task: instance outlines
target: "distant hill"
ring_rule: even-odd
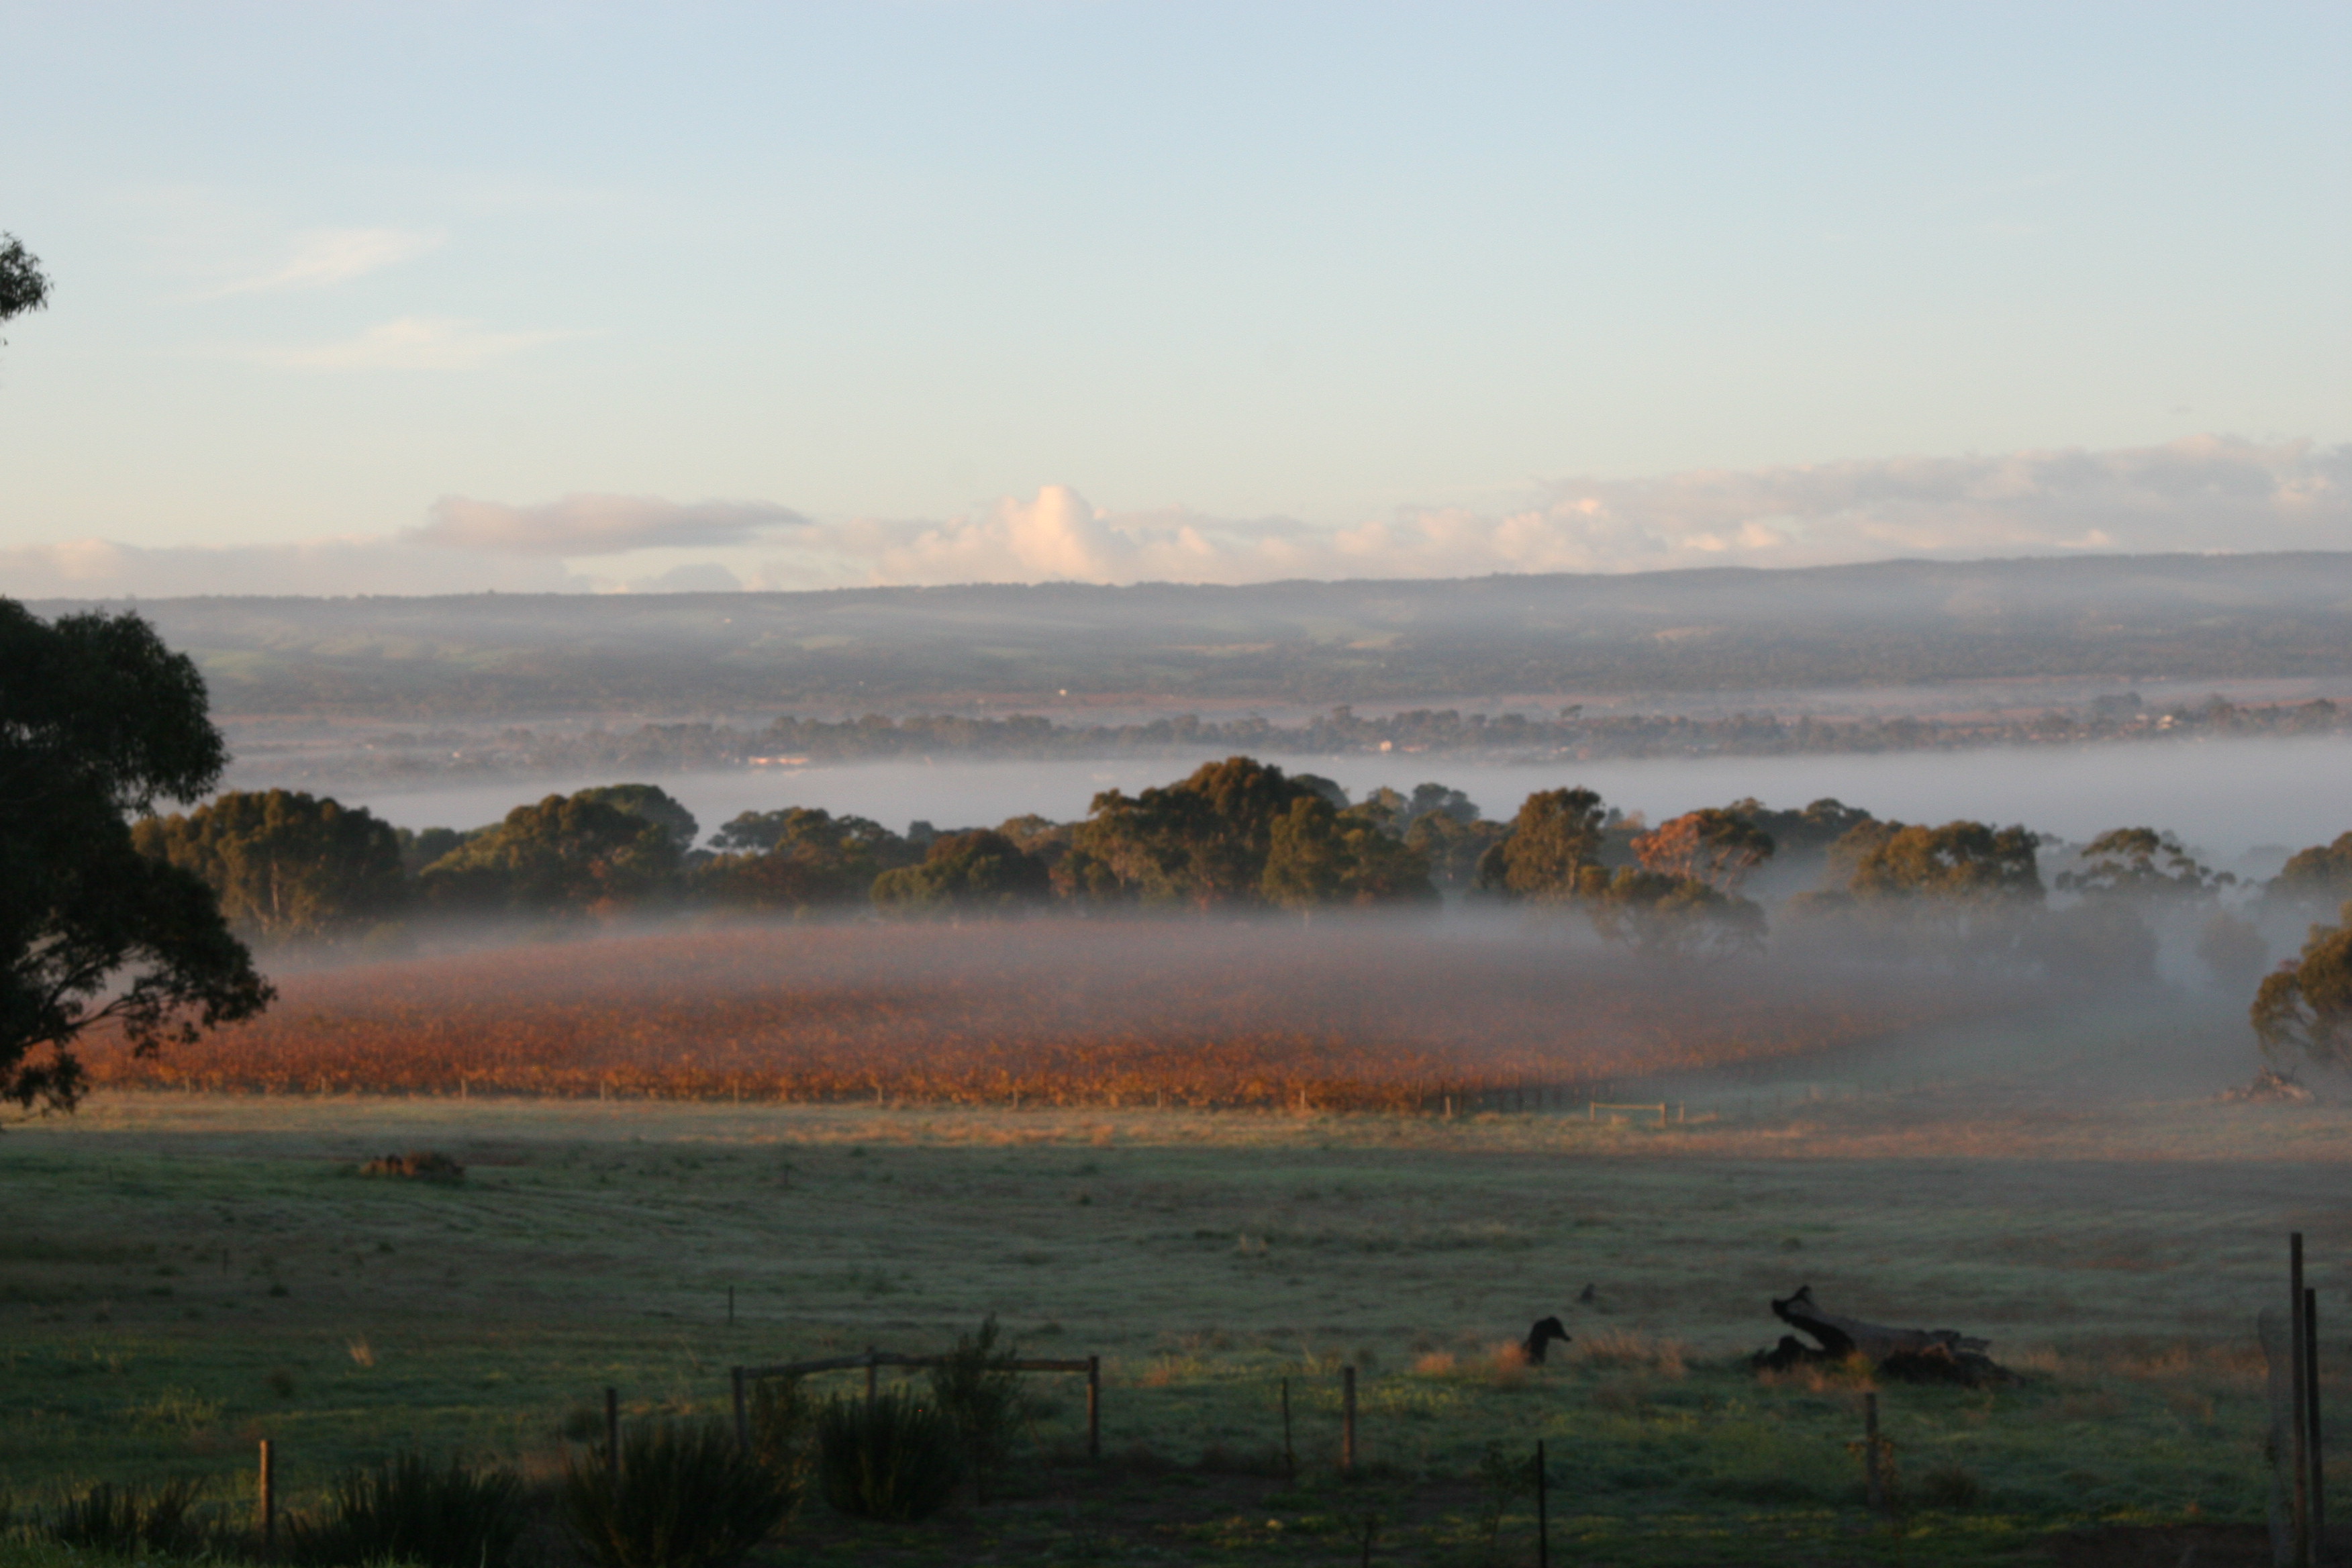
[[[2208,680],[2352,673],[2352,552],[1887,563],[1824,568],[1197,586],[988,585],[754,594],[143,600],[137,607],[203,665],[222,713],[452,718],[619,710],[717,713],[911,709],[979,700],[1044,704],[1060,693],[1137,700],[1313,703],[1440,700],[1486,693],[1727,691],[2068,676]],[[49,616],[77,605],[48,600],[33,606]]]

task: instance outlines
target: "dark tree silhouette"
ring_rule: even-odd
[[[0,234],[0,324],[46,306],[50,285],[37,260],[13,234]]]
[[[98,1023],[113,1022],[142,1055],[261,1011],[275,995],[226,922],[213,889],[195,873],[138,853],[128,819],[163,799],[191,801],[213,788],[226,759],[222,739],[208,719],[205,685],[192,660],[170,650],[137,615],[78,614],[47,623],[14,601],[0,598],[0,1098],[67,1109],[78,1100],[82,1079],[73,1044]]]

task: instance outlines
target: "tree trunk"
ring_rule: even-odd
[[[1972,1386],[2014,1384],[2022,1380],[1985,1354],[1990,1342],[1947,1329],[1926,1330],[1887,1327],[1824,1311],[1812,1300],[1809,1287],[1801,1287],[1792,1297],[1770,1302],[1775,1317],[1817,1340],[1820,1348],[1806,1345],[1793,1336],[1783,1336],[1778,1346],[1751,1359],[1757,1370],[1784,1371],[1797,1366],[1843,1363],[1859,1357],[1880,1375],[1908,1382],[1958,1384]]]

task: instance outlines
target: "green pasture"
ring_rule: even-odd
[[[810,1513],[779,1552],[822,1561],[1358,1562],[1369,1527],[1376,1562],[1527,1561],[1532,1500],[1481,1485],[1482,1459],[1549,1447],[1557,1562],[2004,1562],[2056,1532],[2107,1523],[2256,1522],[2263,1508],[2262,1364],[2251,1327],[2281,1280],[2286,1231],[2306,1231],[2338,1344],[2348,1309],[2352,1117],[2334,1108],[2231,1108],[2175,1096],[2061,1116],[1891,1088],[1737,1104],[1662,1130],[1570,1115],[1419,1119],[566,1102],[118,1096],[0,1134],[0,1472],[21,1509],[83,1482],[205,1476],[226,1510],[250,1500],[255,1442],[275,1438],[291,1505],[316,1498],[337,1469],[411,1444],[508,1460],[547,1479],[597,1429],[604,1387],[617,1386],[628,1416],[725,1410],[730,1366],[864,1350],[932,1352],[992,1312],[1032,1355],[1103,1357],[1105,1464],[1085,1464],[1081,1383],[1040,1375],[1029,1447],[999,1502],[921,1527],[855,1531]],[[1760,1383],[1743,1359],[1781,1333],[1767,1301],[1807,1283],[1835,1310],[1982,1333],[2029,1381],[2015,1390],[1881,1389],[1904,1507],[1890,1521],[1862,1508],[1859,1389],[1836,1379]],[[364,1158],[432,1147],[468,1165],[455,1184],[359,1175]],[[1518,1369],[1493,1352],[1551,1312],[1577,1337],[1549,1366]],[[1339,1366],[1360,1369],[1362,1469],[1336,1476]],[[1288,1383],[1296,1478],[1282,1461],[1281,1390]]]

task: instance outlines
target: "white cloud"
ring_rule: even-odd
[[[2341,548],[2352,541],[2352,448],[2199,437],[2153,447],[2096,452],[2070,449],[1948,458],[1908,458],[1749,470],[1703,470],[1644,479],[1565,479],[1545,485],[1518,507],[1490,510],[1456,507],[1410,508],[1349,526],[1322,529],[1288,520],[1225,520],[1182,512],[1114,514],[1059,485],[949,521],[852,521],[810,529],[792,553],[763,562],[754,584],[779,587],[847,581],[895,584],[1060,580],[1118,583],[1153,580],[1244,583],[1286,577],[1416,577],[1551,572],[1605,573],[1720,565],[1792,566],[1911,556],[1954,558],[2039,553]]]
[[[1610,573],[1697,566],[1790,566],[1916,557],[2347,548],[2352,542],[2352,447],[2200,437],[2145,448],[1875,460],[1746,470],[1704,470],[1650,479],[1558,480],[1505,509],[1425,506],[1335,528],[1283,519],[1223,519],[1180,510],[1116,513],[1058,484],[944,521],[860,519],[812,522],[776,503],[580,495],[529,507],[450,497],[401,535],[239,548],[140,549],[92,540],[0,551],[0,594],[51,597],[218,593],[425,593],[475,591],[669,591],[1032,581],[1252,583],[1284,578],[1402,578],[1553,572]],[[663,552],[627,574],[580,564],[635,552]]]
[[[556,331],[522,332],[492,331],[475,321],[444,317],[411,316],[383,323],[350,339],[318,344],[247,348],[240,356],[283,368],[311,370],[467,370],[519,351],[580,334]]]
[[[445,236],[389,228],[320,230],[299,237],[291,257],[273,270],[236,281],[218,290],[221,296],[324,287],[353,279],[415,258],[441,246]]]
[[[589,585],[555,561],[481,561],[377,537],[352,537],[289,543],[224,546],[141,547],[92,539],[0,550],[0,592],[17,598],[95,598],[272,595],[347,595],[578,591]]]
[[[482,552],[566,557],[604,555],[640,550],[740,544],[769,531],[804,522],[798,514],[772,503],[755,501],[675,502],[649,497],[574,494],[552,502],[522,506],[450,496],[434,503],[427,524],[403,532],[403,542]]]

